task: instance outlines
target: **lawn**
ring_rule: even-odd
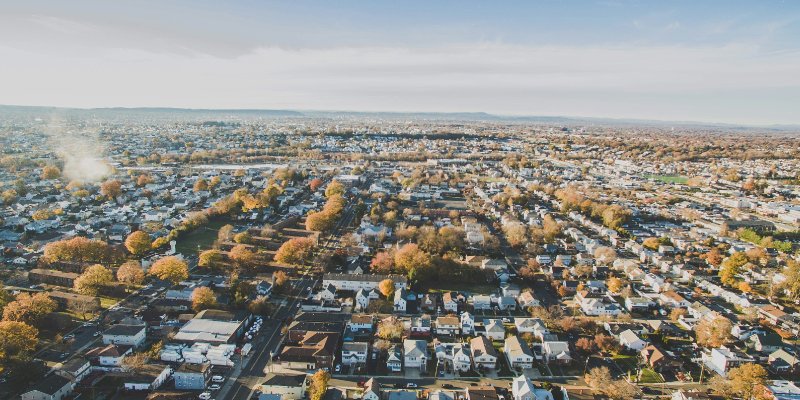
[[[618,354],[613,357],[613,361],[619,366],[619,368],[626,372],[633,371],[637,368],[637,357],[635,356],[626,355]]]
[[[117,299],[106,297],[100,297],[100,304],[101,308],[106,309],[108,309],[118,302],[119,302],[119,299]]]
[[[684,184],[688,182],[688,178],[684,176],[678,175],[660,175],[648,174],[643,176],[644,178],[657,180],[665,183],[676,184]]]
[[[663,383],[664,381],[659,373],[653,370],[648,368],[641,369],[639,380],[640,383]]]
[[[207,225],[199,227],[192,231],[184,234],[176,240],[176,251],[185,255],[192,255],[197,253],[198,249],[203,250],[210,248],[217,237],[219,228],[231,222],[225,219],[212,219]]]

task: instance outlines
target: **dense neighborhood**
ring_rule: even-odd
[[[668,398],[679,400],[715,398],[800,399],[798,336],[800,332],[800,149],[797,138],[778,135],[749,136],[747,146],[729,142],[708,128],[625,127],[419,118],[417,122],[380,117],[308,118],[292,115],[218,117],[214,115],[73,115],[56,123],[32,111],[9,110],[0,124],[0,255],[3,283],[0,334],[0,397],[31,399],[195,399],[534,400]],[[41,140],[44,131],[60,131],[60,140]]]

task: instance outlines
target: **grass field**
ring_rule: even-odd
[[[644,176],[644,178],[657,180],[665,183],[678,184],[683,184],[687,183],[688,179],[687,177],[679,175],[659,175],[649,174]]]
[[[185,255],[192,255],[197,253],[198,249],[203,250],[209,249],[217,237],[219,228],[231,222],[221,219],[216,219],[211,221],[206,225],[198,228],[185,234],[177,240],[176,247],[176,251]]]
[[[641,372],[639,380],[640,383],[663,383],[664,381],[658,373],[653,370],[648,368],[643,368]]]

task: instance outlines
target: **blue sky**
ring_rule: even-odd
[[[800,1],[605,1],[527,1],[523,2],[421,1],[227,1],[152,1],[37,1],[3,2],[0,13],[0,103],[86,107],[123,106],[162,106],[208,108],[277,108],[378,111],[480,111],[511,115],[550,115],[687,120],[752,124],[800,124]]]

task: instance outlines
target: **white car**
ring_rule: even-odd
[[[199,399],[204,400],[210,400],[211,398],[211,392],[207,391],[203,392],[198,396]]]
[[[220,383],[224,381],[224,380],[223,376],[218,375],[214,375],[211,380],[215,383]]]
[[[220,385],[215,383],[215,384],[210,385],[209,388],[210,390],[215,391],[220,389]]]

